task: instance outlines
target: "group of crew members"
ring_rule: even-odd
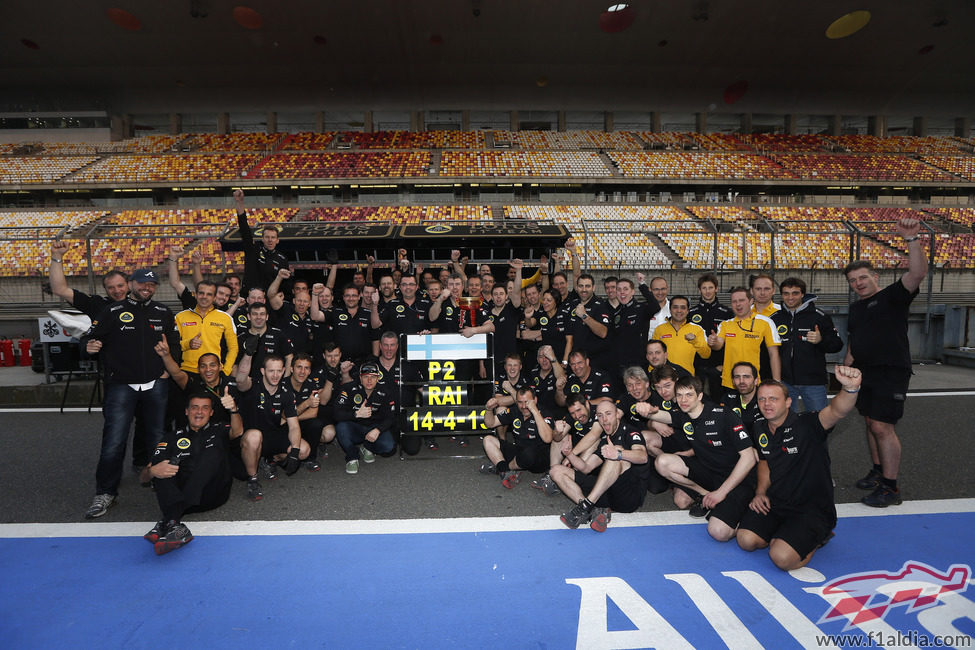
[[[104,427],[94,498],[84,517],[101,518],[117,500],[129,428],[136,421],[132,460],[142,482],[154,486],[162,518],[145,536],[162,555],[193,540],[182,516],[225,504],[234,478],[246,482],[248,499],[261,501],[266,482],[301,470],[320,471],[319,457],[337,441],[350,476],[380,455],[414,454],[447,441],[401,434],[398,413],[412,404],[427,369],[401,358],[400,335],[425,333],[492,334],[496,367],[484,361],[469,369],[475,378],[496,380],[484,412],[482,473],[496,476],[504,488],[515,488],[525,471],[536,475],[531,485],[549,496],[562,492],[572,505],[560,518],[567,527],[605,531],[613,512],[634,512],[648,495],[669,492],[676,506],[708,520],[707,531],[717,541],[735,540],[745,550],[766,549],[780,569],[801,568],[832,535],[836,520],[826,436],[855,406],[865,418],[872,468],[858,483],[867,506],[884,507],[902,502],[896,482],[901,450],[893,427],[901,416],[910,370],[906,312],[927,270],[915,220],[901,219],[895,227],[908,243],[910,266],[901,278],[883,290],[868,262],[854,262],[844,271],[859,300],[851,307],[846,358],[833,371],[840,390],[828,401],[826,356],[844,348],[839,333],[801,279],[753,275],[749,287],[731,287],[728,307],[718,300],[719,279],[710,273],[698,277],[698,300],[669,293],[665,277],[606,278],[598,297],[593,276],[583,272],[572,239],[565,243],[572,274],[561,271],[561,255],[532,269],[514,259],[500,279],[484,264],[475,273],[457,250],[441,268],[423,268],[401,250],[392,268],[378,269],[371,258],[336,295],[337,266],[331,266],[317,284],[296,277],[278,246],[278,230],[268,225],[255,240],[239,189],[235,194],[241,236],[245,246],[245,273],[215,282],[202,277],[200,253],[193,253],[193,291],[184,285],[177,268],[183,248],[171,248],[167,276],[185,309],[176,314],[152,298],[160,280],[155,270],[112,271],[103,278],[107,299],[68,289],[60,263],[68,246],[52,244],[51,289],[93,320],[84,340],[88,353],[99,356],[105,374]],[[783,304],[771,301],[777,288]]]

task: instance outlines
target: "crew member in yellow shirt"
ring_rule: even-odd
[[[656,327],[651,338],[662,341],[666,343],[669,360],[679,365],[693,375],[695,355],[704,359],[710,358],[711,350],[708,344],[707,333],[698,325],[687,321],[689,310],[689,299],[682,295],[676,295],[670,298],[670,316],[661,324]]]
[[[236,362],[238,351],[238,345],[234,323],[229,315],[213,306],[217,285],[208,281],[202,281],[196,285],[196,308],[180,311],[175,318],[177,329],[180,335],[182,354],[181,369],[189,373],[198,373],[198,358],[207,353],[216,354],[222,361],[223,372],[229,376]]]
[[[781,382],[781,366],[779,352],[780,341],[773,323],[768,317],[751,313],[751,298],[747,289],[743,287],[732,288],[730,303],[735,316],[720,324],[716,332],[708,336],[708,344],[713,350],[724,349],[724,362],[722,372],[722,386],[729,390],[734,390],[731,372],[737,362],[746,361],[757,367],[760,363],[760,353],[763,342],[768,350],[771,374],[773,379]]]

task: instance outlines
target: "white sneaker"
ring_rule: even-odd
[[[117,496],[109,494],[97,494],[94,498],[91,504],[84,514],[84,519],[92,519],[100,517],[106,514],[109,508],[117,503]]]

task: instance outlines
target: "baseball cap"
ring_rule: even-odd
[[[361,375],[371,374],[372,375],[377,375],[381,374],[379,368],[377,364],[372,362],[368,362],[361,365],[359,373]]]
[[[152,282],[158,284],[159,281],[158,276],[155,271],[149,268],[141,268],[132,273],[129,279],[136,282],[143,283]]]

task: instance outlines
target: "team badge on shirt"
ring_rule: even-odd
[[[191,445],[190,439],[184,437],[178,439],[176,444],[179,449],[184,450],[188,449]]]
[[[135,316],[130,312],[126,311],[119,314],[119,320],[124,323],[128,323],[133,321]]]
[[[685,422],[682,428],[684,433],[691,438],[694,434],[694,430],[693,425],[689,422]]]
[[[767,447],[769,441],[767,435],[763,432],[759,437],[758,441],[760,446],[763,448]]]

